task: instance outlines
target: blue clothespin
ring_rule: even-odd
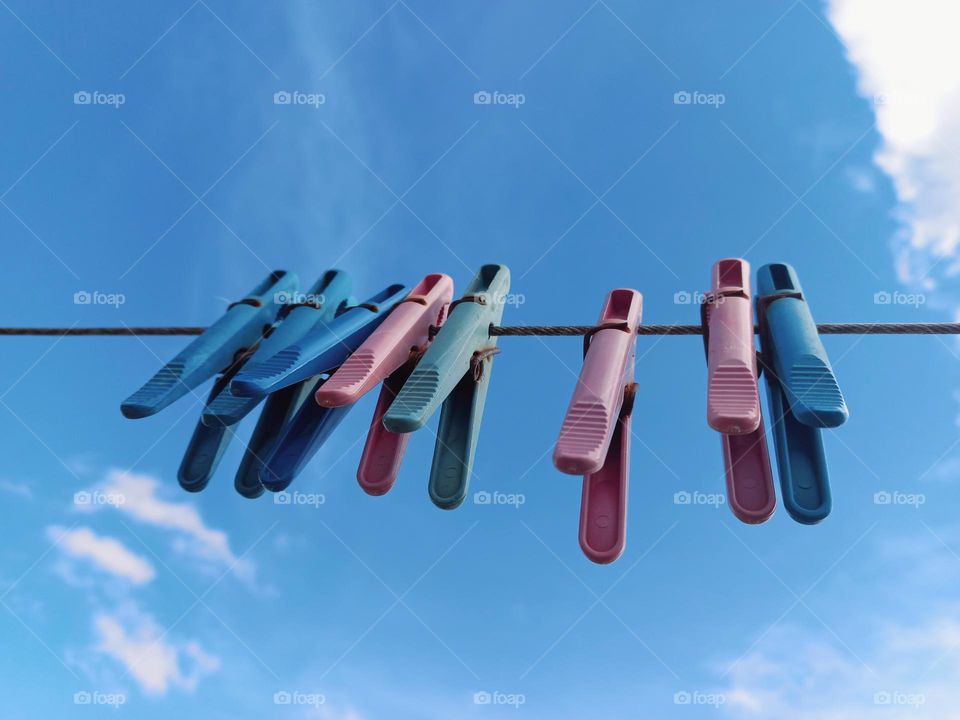
[[[837,426],[848,418],[848,411],[803,294],[797,275],[790,265],[772,264],[761,267],[758,272],[756,306],[761,342],[763,371],[765,376],[784,507],[793,519],[804,524],[821,522],[831,511],[832,501],[820,428]]]
[[[383,424],[387,430],[397,433],[411,432],[423,426],[437,409],[442,406],[429,484],[429,493],[434,504],[445,509],[453,509],[461,504],[467,492],[490,375],[493,354],[497,352],[496,339],[489,336],[489,326],[500,322],[509,289],[510,275],[507,266],[491,264],[483,266],[467,288],[464,296],[450,305],[447,318],[438,334],[384,416]]]
[[[195,492],[206,487],[233,435],[233,430],[227,428],[237,423],[257,406],[262,398],[235,397],[230,390],[230,383],[241,367],[272,356],[326,321],[330,321],[346,302],[351,290],[351,280],[346,273],[330,269],[303,296],[290,292],[279,292],[272,300],[281,307],[277,323],[267,333],[253,353],[248,353],[217,381],[189,444],[178,472],[178,480],[183,488]],[[259,464],[257,460],[269,452],[269,442],[273,434],[264,430],[255,432],[248,445],[235,480],[235,486],[242,495],[255,497],[264,492],[258,479]],[[283,421],[291,416],[305,396],[299,388],[293,387],[289,391],[271,396],[258,424],[270,426],[278,420]]]
[[[301,405],[291,420],[284,425],[260,471],[259,478],[264,488],[275,492],[284,491],[314,456],[353,407],[355,403],[333,408],[324,407],[315,402],[312,396],[327,379],[321,378],[316,381],[305,383],[311,388],[308,397]]]
[[[230,384],[235,395],[257,397],[272,393],[251,442],[263,450],[246,459],[242,468],[244,493],[252,497],[261,493],[263,487],[275,491],[283,490],[309,461],[351,408],[321,408],[312,397],[322,380],[316,377],[337,369],[386,318],[391,308],[406,296],[408,289],[395,283],[360,305],[347,308],[336,317],[260,363],[248,363]],[[278,409],[282,403],[287,408],[283,414]],[[271,403],[273,396],[281,399]],[[241,487],[238,473],[237,488]]]
[[[765,322],[773,349],[772,361],[776,376],[783,389],[791,411],[799,422],[812,427],[837,427],[847,420],[849,413],[809,308],[804,298],[797,274],[789,264],[770,264],[759,268],[757,284],[757,306],[761,321]]]
[[[226,313],[155,374],[147,383],[122,403],[121,410],[127,418],[142,418],[155,414],[198,386],[217,373],[232,365],[238,353],[256,344],[266,328],[271,325],[280,307],[274,303],[274,294],[296,290],[297,275],[283,271],[274,271],[244,299],[229,306]]]
[[[407,290],[403,285],[394,284],[368,299],[366,303],[349,308],[325,325],[312,331],[296,342],[262,361],[245,366],[231,383],[231,391],[238,396],[259,397],[337,368],[373,331],[386,316],[389,310],[406,296]]]

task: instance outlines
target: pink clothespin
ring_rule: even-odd
[[[741,521],[752,524],[763,522],[773,514],[776,502],[768,451],[762,420],[757,382],[757,368],[748,263],[740,258],[718,260],[712,268],[712,287],[701,306],[708,366],[708,396],[707,419],[710,426],[722,434],[722,441],[727,489],[731,509]]]
[[[633,381],[637,327],[642,317],[642,295],[633,289],[616,289],[609,294],[597,326],[585,339],[585,358],[578,382],[564,420],[554,454],[554,465],[564,473],[584,475],[579,537],[582,550],[595,563],[611,563],[622,554],[625,544],[632,405],[635,386]]]
[[[426,276],[392,311],[388,317],[318,390],[315,396],[317,403],[326,407],[336,407],[355,402],[379,383],[383,383],[358,469],[358,482],[367,494],[382,495],[389,491],[395,482],[410,434],[389,432],[383,427],[382,419],[397,393],[409,376],[442,320],[453,293],[453,281],[448,275],[436,273]]]

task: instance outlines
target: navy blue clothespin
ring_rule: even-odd
[[[147,383],[122,403],[121,411],[127,418],[143,418],[157,413],[216,374],[233,365],[238,355],[256,344],[277,315],[279,308],[274,302],[274,294],[296,290],[298,276],[284,271],[274,271],[262,282],[256,286],[246,298],[230,305],[225,314],[158,371]]]
[[[786,264],[769,264],[758,269],[756,304],[761,343],[763,369],[766,380],[784,506],[793,519],[804,524],[821,522],[831,511],[832,501],[820,428],[838,426],[848,418],[848,411],[794,269]]]
[[[272,300],[280,307],[277,322],[267,333],[252,353],[246,353],[216,382],[179,468],[178,479],[184,489],[196,492],[206,487],[234,433],[231,427],[255,409],[262,399],[236,396],[230,391],[230,382],[242,367],[274,355],[325,322],[331,321],[348,300],[352,285],[349,275],[339,270],[328,270],[306,293],[278,292]],[[246,450],[235,479],[237,492],[247,497],[256,497],[264,492],[258,478],[260,458],[265,457],[280,425],[292,416],[301,402],[307,397],[303,386],[295,385],[269,397]]]
[[[282,394],[297,386],[302,388],[297,409],[288,419],[275,418],[270,421],[275,437],[269,444],[269,450],[250,466],[251,473],[255,467],[261,486],[275,492],[285,489],[315,454],[352,407],[326,408],[319,406],[312,397],[325,378],[319,376],[333,372],[362,344],[385,319],[392,308],[406,296],[408,289],[395,283],[360,305],[348,308],[332,320],[313,330],[298,341],[259,363],[248,363],[232,381],[231,388],[236,395],[256,397],[267,393]],[[263,433],[270,432],[265,423]]]

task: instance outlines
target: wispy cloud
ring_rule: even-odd
[[[874,104],[878,129],[884,141],[874,160],[891,177],[899,204],[897,213],[902,229],[896,244],[898,274],[903,282],[932,292],[931,301],[942,307],[955,307],[955,289],[948,286],[960,273],[960,184],[960,76],[955,69],[960,65],[960,44],[956,40],[956,29],[960,23],[960,6],[940,0],[917,0],[907,3],[888,0],[829,0],[829,17],[845,44],[849,59],[857,71],[859,91]]]
[[[96,651],[112,658],[125,668],[125,674],[133,678],[147,694],[162,695],[172,688],[193,691],[201,678],[218,670],[222,664],[220,658],[207,652],[194,640],[176,641],[169,637],[151,615],[130,604],[113,613],[101,612],[94,617],[93,622],[97,638]]]
[[[122,543],[115,539],[98,535],[91,529],[87,527],[68,529],[58,526],[51,526],[46,529],[46,534],[50,542],[55,542],[62,555],[73,559],[87,562],[97,569],[116,577],[126,580],[135,585],[142,585],[153,580],[156,575],[153,565],[145,558],[131,551]]]
[[[165,499],[163,484],[159,479],[147,474],[131,473],[113,469],[108,472],[106,478],[94,488],[103,494],[123,500],[111,505],[91,504],[78,506],[82,511],[93,512],[108,507],[112,507],[140,523],[174,533],[173,548],[187,555],[215,565],[223,569],[230,568],[241,579],[252,582],[256,571],[252,562],[245,558],[240,558],[233,552],[226,532],[208,526],[195,506],[187,502],[177,502]]]

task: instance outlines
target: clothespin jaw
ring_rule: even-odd
[[[121,411],[127,418],[142,418],[155,414],[198,386],[206,380],[230,365],[239,351],[252,347],[275,318],[279,307],[273,301],[275,294],[293,291],[297,285],[297,275],[283,271],[274,271],[251,291],[246,298],[229,306],[226,313],[155,374],[147,383],[122,403]]]
[[[750,267],[746,261],[738,258],[721,259],[713,265],[711,288],[702,305],[702,320],[704,327],[708,369],[707,423],[720,433],[729,505],[735,516],[743,522],[753,524],[765,522],[775,512],[776,500],[765,431],[762,422],[757,381],[758,372],[754,336],[753,313],[750,291]]]
[[[767,359],[783,391],[790,410],[799,423],[817,428],[836,427],[846,421],[849,413],[800,285],[796,272],[788,264],[770,264],[759,268],[757,282],[757,301],[758,317],[763,330],[769,341],[764,352],[769,354]]]
[[[317,391],[316,400],[321,406],[336,407],[355,402],[407,362],[413,348],[425,348],[430,340],[431,327],[437,324],[443,310],[452,300],[453,282],[449,276],[437,273],[426,276],[394,309],[390,315]]]
[[[282,429],[260,471],[260,481],[265,488],[276,493],[285,490],[315,455],[354,406],[350,404],[335,408],[327,408],[319,406],[309,396],[315,393],[326,380],[318,379],[311,388],[307,400],[303,402],[292,418]]]
[[[635,359],[636,329],[642,318],[642,294],[632,289],[616,289],[608,295],[596,328],[585,338],[583,366],[554,451],[554,463],[562,472],[583,475],[579,537],[581,549],[590,560],[597,563],[611,563],[623,553],[626,539],[626,512],[629,476],[631,421],[633,402],[636,386],[633,380]]]
[[[406,296],[406,287],[395,283],[369,299],[366,303],[346,309],[334,319],[309,333],[271,357],[243,369],[232,382],[231,389],[234,395],[260,397],[319,374],[328,372],[340,366],[352,352],[362,344],[387,316],[388,312]]]
[[[595,332],[590,340],[578,381],[564,420],[553,456],[554,464],[561,472],[577,475],[586,475],[599,471],[604,464],[623,400],[624,385],[632,380],[632,361],[636,340],[636,328],[642,316],[642,294],[632,289],[617,289],[609,294]]]
[[[277,294],[280,301],[279,321],[264,338],[247,364],[251,367],[272,357],[300,339],[313,330],[333,320],[337,313],[347,302],[352,290],[352,282],[348,273],[338,270],[327,270],[303,297],[302,301],[290,302],[291,298],[297,300],[296,296]],[[259,404],[263,397],[249,397],[234,395],[228,383],[205,408],[202,418],[204,423],[211,426],[236,424]]]
[[[460,505],[466,496],[486,396],[489,385],[492,357],[496,352],[496,339],[490,336],[489,327],[501,320],[509,289],[510,275],[507,266],[491,264],[483,266],[468,286],[463,297],[451,305],[443,326],[417,366],[392,403],[383,418],[384,429],[394,433],[409,433],[422,427],[437,409],[442,406],[429,485],[430,498],[439,507],[449,510]]]

